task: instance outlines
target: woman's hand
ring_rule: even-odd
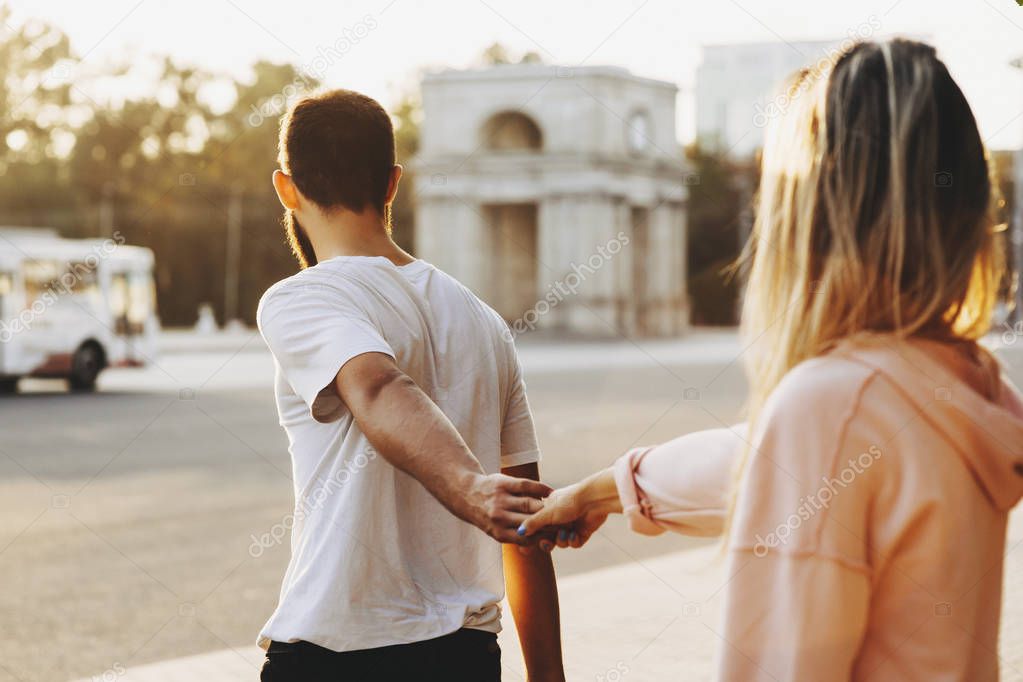
[[[541,540],[539,546],[549,552],[554,546],[579,548],[583,546],[612,512],[622,512],[611,468],[591,476],[576,484],[559,489],[543,500],[543,508],[524,522],[519,529],[520,535],[531,536],[547,528],[560,528],[550,540]]]

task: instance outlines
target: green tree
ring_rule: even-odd
[[[495,42],[489,46],[482,52],[481,57],[482,62],[486,65],[499,65],[512,63],[507,49],[503,44]]]
[[[485,66],[492,66],[510,64],[535,64],[544,62],[543,58],[537,51],[529,51],[519,54],[518,57],[514,57],[509,49],[501,43],[495,42],[482,51],[479,60]]]
[[[70,139],[71,133],[66,114],[70,98],[69,80],[71,51],[68,37],[56,27],[40,21],[28,22],[18,27],[11,26],[11,9],[5,3],[0,5],[0,178],[17,178],[17,183],[0,181],[0,205],[10,217],[7,222],[29,223],[40,214],[65,201],[67,194],[67,177],[61,171],[61,164],[57,156],[63,142]]]
[[[752,164],[742,164],[706,150],[696,144],[686,150],[692,172],[689,177],[694,179],[689,188],[688,221],[688,286],[692,307],[691,313],[693,324],[726,325],[735,324],[739,283],[730,270],[739,255],[744,237],[742,231],[743,221],[748,218],[756,171]]]
[[[419,149],[420,139],[420,125],[422,118],[421,104],[416,94],[406,94],[391,113],[395,123],[395,143],[397,160],[404,165],[404,174],[397,197],[392,208],[393,238],[404,248],[414,251],[415,207],[415,174],[412,162]]]

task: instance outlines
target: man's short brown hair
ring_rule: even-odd
[[[282,169],[290,175],[299,191],[325,211],[340,207],[359,213],[369,206],[384,216],[386,198],[392,169],[396,163],[393,126],[390,117],[378,102],[367,96],[348,90],[340,89],[301,99],[282,120],[279,147],[279,161]]]
[[[386,202],[392,170],[395,164],[395,150],[393,126],[390,117],[380,104],[371,98],[352,91],[340,89],[301,99],[282,120],[279,141],[279,163],[301,193],[325,211],[342,207],[358,214],[370,207],[383,217],[385,228],[390,232],[390,217]],[[317,261],[311,242],[292,211],[286,211],[284,224],[291,248],[303,268],[315,265]]]

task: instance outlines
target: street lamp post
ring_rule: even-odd
[[[1023,323],[1023,148],[1017,150],[1013,161],[1014,175],[1014,204],[1010,237],[1015,275],[1014,310],[1013,317],[1016,323]],[[1023,56],[1011,61],[1010,65],[1019,69],[1023,69]]]
[[[99,219],[100,237],[107,239],[113,238],[115,217],[114,212],[114,200],[116,189],[114,182],[108,181],[103,186],[101,201],[99,209]]]
[[[224,319],[225,327],[238,321],[238,302],[239,296],[241,237],[243,202],[243,186],[236,182],[231,189],[230,201],[228,210],[226,257],[225,270]]]

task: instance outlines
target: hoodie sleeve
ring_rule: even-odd
[[[746,429],[744,423],[728,429],[714,429],[691,433],[658,446],[632,449],[614,464],[616,483],[623,510],[633,531],[655,536],[667,530],[694,536],[715,536],[721,533],[727,513],[727,506],[733,482],[735,464],[742,451]]]

